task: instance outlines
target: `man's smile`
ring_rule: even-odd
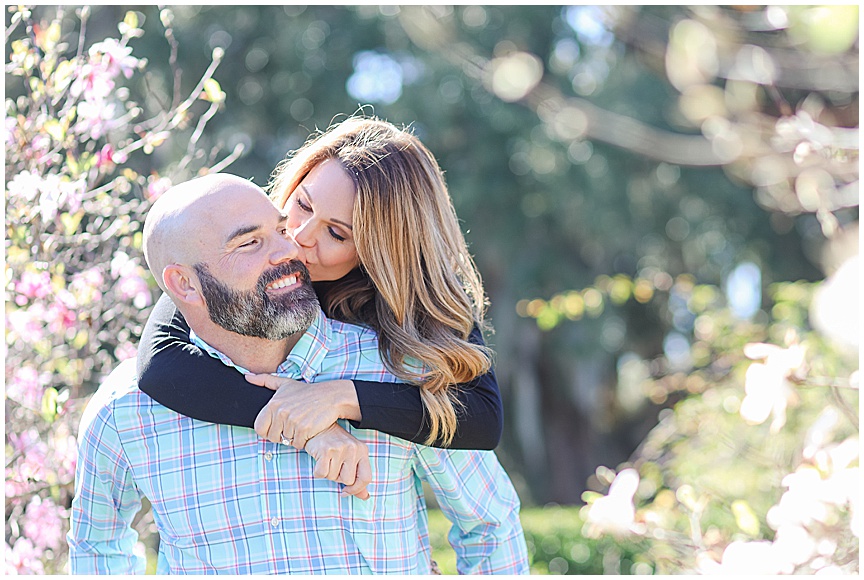
[[[299,277],[299,273],[295,273],[285,276],[284,276],[273,282],[269,284],[264,288],[267,290],[279,290],[297,285]]]

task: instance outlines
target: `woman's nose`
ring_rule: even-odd
[[[312,229],[310,226],[310,219],[301,223],[291,231],[289,227],[290,233],[299,245],[305,247],[311,247],[314,243],[314,237],[312,234]]]

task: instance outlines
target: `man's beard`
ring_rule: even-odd
[[[212,321],[225,329],[242,335],[275,341],[284,339],[309,327],[320,310],[318,299],[312,287],[308,272],[302,262],[292,261],[265,272],[259,279],[255,289],[248,291],[237,291],[227,286],[212,275],[205,264],[193,265],[199,278],[209,315]],[[265,289],[268,284],[294,273],[303,284],[299,288],[274,298],[268,295]]]

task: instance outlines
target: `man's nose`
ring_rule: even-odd
[[[291,260],[304,260],[304,255],[300,246],[291,234],[289,233],[284,236],[278,236],[274,251],[271,255],[271,262],[278,263]]]

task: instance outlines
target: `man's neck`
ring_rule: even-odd
[[[202,328],[193,328],[195,334],[209,345],[230,358],[233,363],[254,373],[274,373],[277,369],[286,359],[289,353],[299,340],[304,332],[299,332],[283,340],[275,341],[245,336],[225,330],[213,323]]]

